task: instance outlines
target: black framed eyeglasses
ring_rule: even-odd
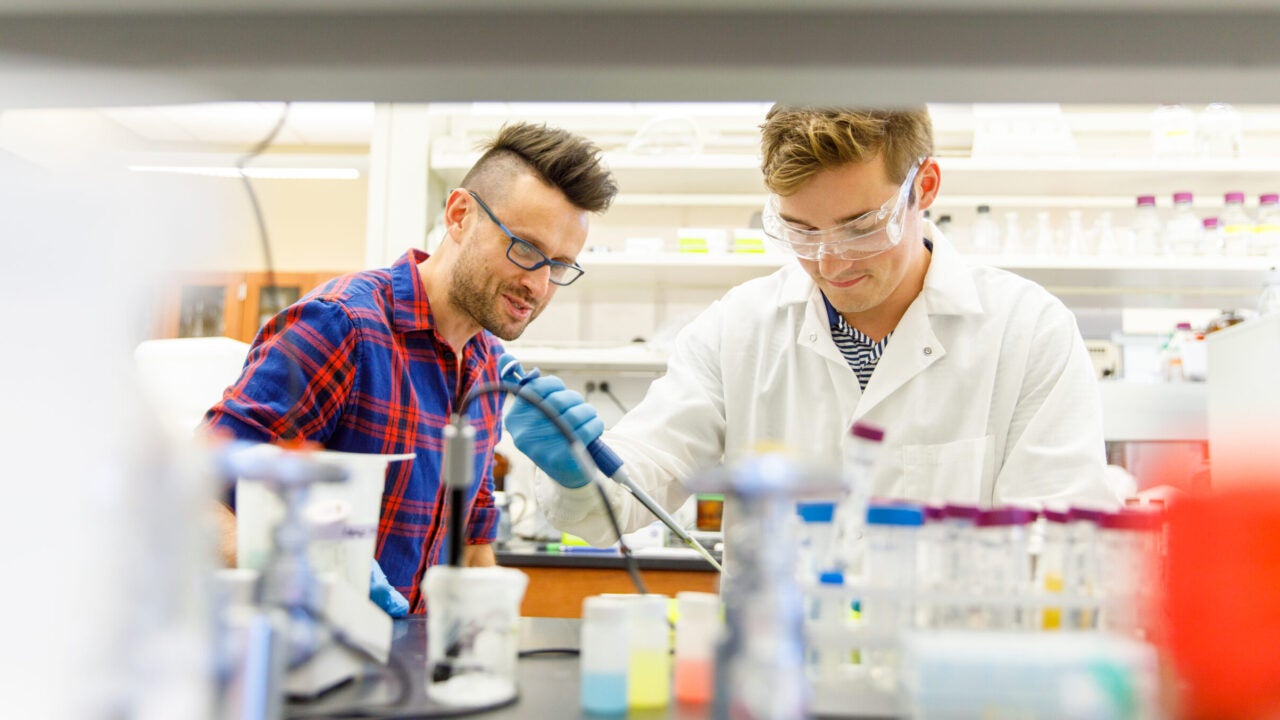
[[[550,259],[534,245],[520,238],[510,231],[495,215],[487,205],[474,191],[463,188],[475,200],[491,221],[501,229],[510,239],[506,255],[508,260],[524,270],[533,271],[545,266],[550,267],[549,280],[556,285],[565,286],[569,285],[581,277],[586,271],[579,266]]]

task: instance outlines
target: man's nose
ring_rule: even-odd
[[[534,270],[524,272],[521,277],[521,285],[527,289],[534,300],[539,301],[543,300],[549,292],[551,287],[550,278],[551,267],[545,265]]]
[[[834,254],[820,251],[820,255],[818,261],[818,268],[821,275],[827,278],[835,277],[845,270],[852,264],[851,260],[844,259]]]

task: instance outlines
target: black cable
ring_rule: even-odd
[[[599,385],[599,390],[603,393],[620,409],[623,414],[629,413],[629,408],[624,404],[620,400],[611,390],[608,382],[602,381]]]
[[[518,658],[525,658],[549,655],[562,655],[575,656],[580,655],[580,649],[564,647],[566,648],[544,648],[519,651]]]
[[[275,125],[267,135],[245,155],[235,163],[249,198],[253,211],[263,253],[268,287],[272,288],[273,306],[279,306],[279,289],[276,284],[274,265],[267,228],[259,199],[254,188],[252,181],[245,171],[246,166],[262,154],[274,141],[285,125],[289,114],[291,103],[286,101],[283,106],[279,117]]]
[[[546,416],[571,445],[576,443],[581,445],[574,434],[572,428],[553,411],[536,393],[521,385],[503,381],[494,383],[483,384],[472,389],[464,398],[459,407],[459,413],[465,412],[471,402],[485,395],[503,392],[515,395],[529,403]],[[648,592],[639,572],[638,564],[628,545],[624,541],[618,520],[602,483],[592,479],[591,484],[595,486],[604,506],[609,520],[615,532],[626,570],[638,592],[644,595]],[[582,468],[590,474],[591,467]]]

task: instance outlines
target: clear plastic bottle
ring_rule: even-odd
[[[649,594],[635,598],[630,609],[630,630],[629,637],[630,657],[628,669],[628,706],[632,708],[662,708],[668,705],[671,693],[670,628],[668,622],[668,596],[659,594]]]
[[[1224,242],[1219,219],[1215,217],[1206,217],[1201,221],[1202,226],[1199,247],[1199,254],[1206,256],[1221,256],[1224,251]]]
[[[715,648],[720,632],[720,600],[717,594],[685,591],[676,594],[678,614],[675,631],[675,651],[674,694],[678,702],[692,704],[704,704],[711,701],[713,693],[714,663]]]
[[[1094,230],[1095,242],[1095,252],[1098,257],[1112,258],[1122,255],[1121,247],[1112,224],[1112,212],[1102,212],[1095,222]]]
[[[629,603],[621,598],[593,596],[584,599],[580,652],[580,700],[582,709],[589,713],[605,715],[620,715],[625,713],[628,705],[627,681],[629,661]]]
[[[797,514],[800,520],[798,549],[799,553],[799,561],[796,565],[801,581],[814,581],[823,573],[835,568],[836,562],[832,552],[835,535],[835,527],[834,523],[836,504],[832,502],[797,502]]]
[[[1254,223],[1244,208],[1245,196],[1243,192],[1227,192],[1224,197],[1224,209],[1219,222],[1221,228],[1223,240],[1223,254],[1236,257],[1249,255],[1252,242]]]
[[[863,618],[879,630],[896,630],[910,626],[913,622],[912,597],[915,589],[918,534],[924,520],[923,508],[906,504],[871,504],[867,512],[867,548],[866,571],[868,596],[862,604]]]
[[[1099,544],[1100,525],[1107,512],[1099,510],[1086,508],[1072,508],[1068,513],[1069,517],[1067,567],[1064,578],[1066,592],[1073,601],[1069,615],[1068,627],[1072,629],[1096,629],[1100,574],[1099,566],[1101,551]]]
[[[1199,157],[1210,159],[1230,159],[1239,157],[1242,140],[1242,119],[1239,112],[1231,105],[1224,103],[1210,103],[1198,114],[1196,126],[1196,137]]]
[[[940,506],[924,506],[925,523],[920,530],[918,538],[917,573],[916,585],[919,591],[927,595],[929,601],[917,601],[915,626],[921,628],[937,627],[941,621],[941,611],[936,599],[946,588],[947,570],[945,565],[948,551],[946,544],[947,534],[945,509]]]
[[[1035,254],[1042,256],[1052,256],[1057,254],[1057,247],[1054,229],[1048,212],[1043,211],[1036,213],[1036,225],[1033,245]]]
[[[939,570],[941,586],[945,591],[962,594],[971,592],[978,575],[974,559],[974,524],[981,511],[977,506],[961,504],[948,504],[943,507],[941,566]],[[934,609],[935,624],[947,628],[966,628],[971,626],[971,620],[978,608],[967,604],[949,603]]]
[[[1063,594],[1069,583],[1068,574],[1068,556],[1070,544],[1070,534],[1069,529],[1070,515],[1066,510],[1046,509],[1041,512],[1043,535],[1043,542],[1035,566],[1035,576],[1034,585],[1046,598]],[[1046,604],[1040,614],[1039,628],[1046,630],[1060,630],[1064,624],[1062,607]]]
[[[935,225],[939,232],[949,237],[952,232],[952,216],[949,214],[941,214]]]
[[[1005,507],[983,511],[975,522],[982,593],[988,601],[985,609],[983,626],[988,629],[999,630],[1028,629],[1032,614],[1025,607],[1021,607],[1009,601],[1028,597],[1031,589],[1031,567],[1028,546],[1030,525],[1036,518],[1037,513],[1031,510]]]
[[[1001,244],[999,227],[991,215],[989,205],[978,205],[977,214],[971,232],[971,241],[973,250],[976,254],[985,255],[992,255],[1000,252]]]
[[[1184,364],[1183,349],[1189,341],[1194,340],[1194,332],[1190,323],[1186,322],[1179,322],[1162,348],[1162,360],[1164,367],[1164,379],[1168,382],[1181,382],[1189,379],[1185,371]]]
[[[818,578],[817,589],[810,601],[809,618],[810,629],[809,638],[824,637],[829,634],[841,634],[851,613],[852,596],[845,588],[844,575],[837,571],[824,573]],[[840,666],[851,656],[850,648],[823,647],[820,643],[810,643],[808,654],[809,675],[812,682],[837,679]]]
[[[1069,256],[1075,257],[1093,254],[1093,249],[1090,243],[1089,235],[1083,221],[1083,211],[1076,209],[1068,211],[1068,219],[1065,240],[1065,253]]]
[[[1134,254],[1141,256],[1153,256],[1162,254],[1161,231],[1161,226],[1156,205],[1156,198],[1152,195],[1142,195],[1137,197],[1137,208],[1135,214],[1133,226],[1134,242]]]
[[[1268,272],[1266,282],[1260,295],[1258,303],[1258,316],[1265,316],[1280,313],[1280,274],[1273,270]]]
[[[1105,515],[1100,524],[1101,562],[1101,586],[1104,590],[1101,606],[1101,627],[1114,633],[1126,636],[1133,636],[1139,633],[1144,588],[1151,579],[1146,576],[1159,518],[1154,513],[1127,509]]]
[[[1165,242],[1169,254],[1177,256],[1192,256],[1200,253],[1202,226],[1201,220],[1196,214],[1193,208],[1193,193],[1182,191],[1173,194],[1174,210],[1165,227]]]
[[[1259,209],[1257,219],[1253,229],[1253,235],[1250,245],[1250,254],[1257,256],[1275,256],[1280,255],[1280,194],[1272,193],[1266,193],[1259,196]]]
[[[837,508],[834,520],[835,538],[832,553],[833,562],[820,570],[838,569],[848,575],[860,575],[865,551],[863,531],[868,499],[874,492],[874,481],[885,432],[879,427],[860,421],[853,424],[845,441],[842,477],[845,496]]]
[[[1011,211],[1004,214],[1004,225],[1002,251],[1006,256],[1020,256],[1027,253],[1027,247],[1020,227],[1018,213]]]
[[[877,648],[869,645],[864,655],[873,684],[888,691],[897,687],[897,656],[893,643],[898,632],[914,625],[914,602],[919,531],[924,521],[923,508],[906,504],[871,504],[867,512],[866,590],[861,605],[862,619],[882,641]]]
[[[1157,159],[1184,159],[1194,156],[1196,145],[1195,139],[1196,121],[1194,113],[1183,105],[1172,103],[1161,104],[1153,113],[1151,120],[1151,145],[1153,157]]]

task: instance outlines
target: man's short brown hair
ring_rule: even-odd
[[[532,172],[543,181],[559,189],[574,207],[591,212],[602,212],[608,208],[617,192],[617,186],[611,174],[602,164],[599,148],[587,140],[562,129],[528,123],[520,123],[504,126],[493,140],[484,146],[484,153],[463,179],[462,186],[494,198],[490,202],[499,202],[512,176],[522,169]]]
[[[923,108],[895,111],[834,108],[793,108],[776,105],[768,112],[762,131],[763,174],[767,188],[780,195],[790,195],[817,173],[851,163],[868,162],[883,153],[886,171],[894,182],[903,182],[912,165],[919,159],[933,154],[932,126],[927,110]]]

